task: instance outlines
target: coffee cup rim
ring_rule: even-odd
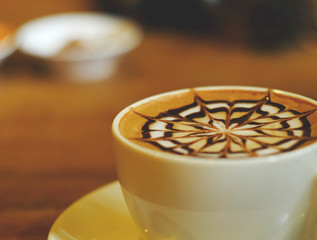
[[[117,114],[112,124],[112,130],[113,136],[126,145],[131,148],[149,156],[159,156],[160,160],[163,160],[175,162],[192,164],[215,165],[249,164],[264,164],[270,162],[279,162],[287,159],[290,157],[294,158],[314,149],[317,148],[317,142],[315,142],[306,146],[293,150],[270,155],[265,155],[252,157],[230,158],[223,159],[215,158],[204,158],[192,156],[180,155],[156,150],[139,145],[133,142],[121,134],[119,128],[119,124],[123,116],[130,111],[131,108],[134,108],[147,102],[161,97],[193,90],[224,90],[228,89],[260,91],[261,92],[270,90],[275,92],[304,100],[317,106],[317,101],[313,99],[294,93],[287,91],[262,87],[235,85],[221,85],[217,86],[203,86],[191,88],[185,88],[166,92],[154,95],[140,100],[126,107]]]

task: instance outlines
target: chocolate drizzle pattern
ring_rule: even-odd
[[[223,100],[217,101],[207,101],[203,99],[194,92],[193,103],[181,107],[163,112],[154,117],[144,115],[132,110],[137,114],[148,121],[141,128],[142,138],[138,138],[133,140],[146,142],[164,151],[181,155],[186,155],[212,159],[217,158],[227,158],[254,157],[264,155],[269,155],[292,150],[297,148],[314,139],[311,135],[311,125],[307,117],[317,109],[303,112],[299,112],[288,108],[281,104],[271,101],[270,94],[270,90],[263,99],[257,100],[239,100],[231,102]]]

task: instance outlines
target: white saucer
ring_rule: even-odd
[[[141,240],[139,232],[136,226],[130,216],[127,208],[124,202],[119,183],[117,181],[100,188],[85,196],[77,201],[61,214],[52,227],[48,236],[48,240]]]
[[[142,239],[136,226],[130,216],[122,195],[120,186],[118,181],[104,186],[83,197],[70,206],[66,211],[62,213],[52,226],[48,236],[48,240],[142,240]],[[302,236],[297,240],[317,240],[317,210],[316,206],[317,198],[317,188],[313,189],[311,201],[313,202],[312,206],[309,210],[307,219]]]

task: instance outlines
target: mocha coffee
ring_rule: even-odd
[[[174,154],[212,159],[223,158],[242,158],[276,154],[294,150],[308,145],[316,141],[317,131],[317,108],[315,101],[293,94],[277,90],[258,88],[229,87],[211,88],[207,87],[177,91],[156,96],[136,103],[125,114],[121,120],[119,128],[122,135],[134,143],[144,147]]]

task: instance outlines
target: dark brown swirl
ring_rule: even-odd
[[[146,142],[163,151],[183,155],[187,155],[208,158],[228,158],[251,157],[263,155],[269,155],[293,150],[314,139],[311,135],[311,124],[307,117],[317,109],[301,112],[291,109],[279,103],[271,101],[269,90],[266,96],[259,100],[237,100],[232,102],[225,100],[219,100],[206,101],[194,93],[193,102],[187,105],[159,113],[157,116],[153,117],[142,114],[134,110],[134,112],[146,120],[141,129],[142,138],[133,139],[139,141]]]

